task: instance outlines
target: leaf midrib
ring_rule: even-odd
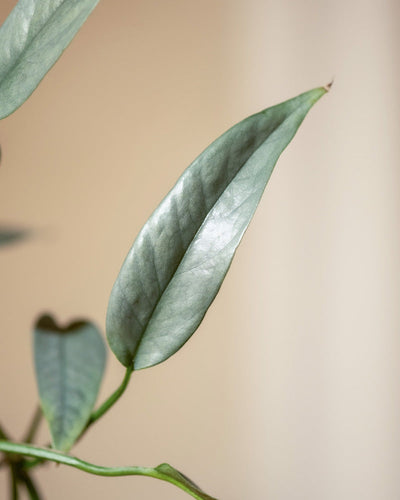
[[[54,17],[58,12],[69,0],[63,0],[50,16],[47,20],[30,40],[30,42],[25,44],[24,48],[16,59],[0,82],[0,90],[6,81],[10,79],[10,75],[13,75],[16,70],[31,46],[34,42],[42,33],[45,29],[47,25],[51,23]],[[40,82],[46,75],[47,71],[46,71],[37,84],[29,93],[30,96]],[[2,118],[10,115],[13,111],[13,109],[7,112]],[[51,63],[51,67],[58,61],[58,56],[55,61]],[[64,51],[66,47],[61,49],[60,55]],[[29,25],[31,25],[33,16],[32,15]],[[72,42],[73,37],[68,44]],[[96,0],[95,5],[99,2]],[[13,13],[11,11],[10,15]]]
[[[285,123],[294,112],[290,112],[276,127],[274,127],[267,137],[250,155],[240,167],[226,186],[213,203],[208,210],[206,215],[197,229],[189,244],[183,253],[171,275],[152,309],[146,324],[132,356],[133,370],[134,366],[136,355],[145,336],[149,324],[153,316],[153,314],[161,300],[165,292],[170,285],[176,274],[177,269],[179,268],[186,255],[189,251],[198,234],[205,222],[209,214],[226,190],[230,186],[244,166],[250,159],[258,149],[263,144]],[[297,107],[295,111],[299,111]]]
[[[4,81],[8,79],[9,75],[14,72],[15,68],[18,66],[22,59],[28,51],[30,47],[43,31],[45,27],[49,23],[59,10],[68,0],[63,0],[60,4],[51,15],[47,20],[40,28],[32,38],[27,37],[27,41],[29,38],[29,42],[25,43],[24,48],[16,59],[13,65],[11,65],[9,70],[1,82],[0,85],[2,85]],[[30,18],[29,26],[31,26],[34,15]]]
[[[61,416],[60,423],[60,427],[59,431],[61,436],[65,436],[65,425],[66,421],[65,417],[67,413],[66,414],[67,402],[66,397],[67,393],[66,389],[67,373],[67,366],[66,355],[67,357],[66,348],[66,343],[61,340],[64,340],[60,337],[58,338],[59,350],[59,360],[61,368],[60,373],[60,377],[59,388],[58,392],[59,396],[60,416]]]

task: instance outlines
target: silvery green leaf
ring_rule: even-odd
[[[6,117],[18,108],[31,94],[71,41],[79,29],[97,4],[99,0],[20,0],[14,8],[0,29],[0,118]]]
[[[125,260],[112,290],[108,307],[106,326],[108,343],[120,362],[127,367],[133,363],[135,369],[150,367],[165,360],[181,348],[198,327],[221,285],[230,265],[236,249],[253,215],[279,156],[291,140],[311,107],[328,89],[318,88],[251,116],[234,126],[213,143],[186,169],[175,185],[148,220],[136,239]]]
[[[35,368],[42,410],[49,425],[54,448],[63,451],[68,451],[79,436],[85,427],[95,403],[105,367],[106,355],[105,344],[98,330],[93,324],[86,321],[76,321],[63,328],[57,325],[52,317],[44,315],[37,321],[34,331],[34,354]]]

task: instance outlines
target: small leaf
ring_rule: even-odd
[[[29,232],[24,229],[0,226],[0,246],[12,244],[24,239],[28,236]]]
[[[215,498],[210,496],[205,493],[193,482],[186,476],[168,464],[164,463],[155,468],[156,471],[166,477],[163,479],[168,481],[174,483],[183,489],[192,494],[195,498],[203,500],[216,500]]]
[[[34,349],[35,367],[42,409],[50,428],[54,448],[63,451],[68,451],[84,429],[95,403],[105,366],[106,354],[104,342],[97,328],[92,324],[86,321],[76,321],[64,328],[59,327],[51,316],[44,315],[36,323],[34,333]]]
[[[295,98],[251,116],[233,127],[208,147],[186,170],[173,188],[151,216],[139,234],[125,260],[112,290],[107,313],[107,338],[111,348],[121,363],[127,366],[133,364],[135,369],[150,367],[163,361],[176,352],[189,338],[198,327],[221,285],[239,243],[253,215],[279,156],[291,140],[311,107],[328,89],[318,87]]]
[[[19,107],[31,94],[71,41],[83,23],[100,0],[20,0],[14,8],[0,29],[0,118],[6,117]]]

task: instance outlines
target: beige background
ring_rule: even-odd
[[[72,451],[94,463],[155,465],[165,460],[181,469],[220,500],[398,500],[400,496],[400,312],[399,213],[400,205],[399,132],[399,3],[395,0],[201,1],[103,0],[69,48],[26,104],[0,124],[3,159],[0,171],[0,222],[32,227],[36,234],[24,243],[0,250],[1,420],[17,440],[21,436],[37,400],[30,347],[32,322],[43,309],[53,311],[62,322],[83,314],[103,325],[109,292],[125,254],[142,224],[182,171],[203,148],[227,128],[249,114],[335,78],[333,90],[312,110],[272,177],[265,196],[220,293],[198,332],[178,354],[158,367],[135,374],[126,396]],[[173,500],[189,498],[172,486],[144,478],[99,479],[65,467],[49,466],[36,472],[48,500],[110,499]],[[120,382],[124,371],[110,353],[101,400]],[[15,1],[1,0],[0,19],[4,20]],[[6,498],[7,477],[0,472],[0,498]],[[39,440],[43,445],[48,438],[44,425]]]

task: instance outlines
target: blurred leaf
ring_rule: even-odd
[[[41,404],[44,415],[49,424],[54,448],[63,451],[68,451],[84,429],[95,403],[105,366],[106,354],[104,342],[97,328],[91,323],[84,321],[76,321],[64,328],[58,327],[52,317],[44,315],[36,322],[34,333],[34,349],[35,367]]]
[[[14,8],[0,29],[0,118],[6,117],[20,106],[31,94],[71,41],[83,23],[100,0],[20,0]]]
[[[237,247],[252,217],[278,158],[290,141],[313,104],[326,92],[327,88],[317,88],[295,98],[251,116],[233,127],[208,147],[186,170],[173,188],[151,216],[141,231],[127,256],[112,290],[107,313],[107,337],[111,348],[121,363],[127,366],[133,363],[135,369],[149,367],[161,362],[176,352],[189,338],[198,327],[221,285]]]
[[[8,227],[0,227],[0,246],[12,244],[24,239],[28,236],[29,232],[28,230]]]

